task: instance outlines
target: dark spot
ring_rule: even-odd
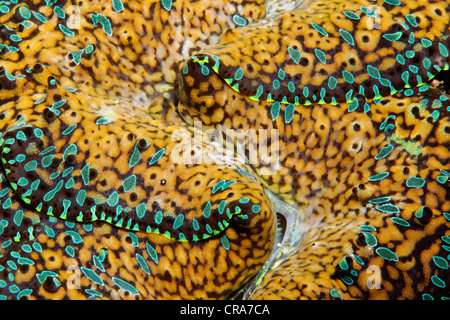
[[[53,111],[48,108],[45,108],[43,112],[43,116],[46,122],[51,123],[57,118],[57,116]]]
[[[68,155],[65,159],[65,162],[69,165],[74,165],[76,162],[76,156],[73,154]]]
[[[41,73],[43,70],[43,66],[41,64],[37,63],[33,66],[32,72],[33,70],[33,73]]]
[[[43,286],[44,290],[45,290],[48,292],[55,293],[58,289],[58,287],[55,282],[53,278],[54,277],[48,276],[47,277],[44,282],[42,286]]]
[[[366,246],[367,244],[365,235],[362,232],[358,234],[356,241],[357,245],[362,246]]]
[[[149,144],[147,140],[145,139],[139,139],[137,143],[137,147],[142,150],[144,150],[148,148],[149,146]]]
[[[136,193],[134,192],[132,193],[131,193],[129,197],[131,202],[132,202],[136,201],[138,197]]]
[[[89,174],[89,178],[93,180],[94,179],[98,176],[98,171],[95,169],[90,169]]]

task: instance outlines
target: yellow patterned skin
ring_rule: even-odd
[[[204,23],[198,18],[179,21],[180,14],[210,17],[210,35],[234,24],[232,18],[237,12],[238,3],[227,5],[215,1],[207,11],[203,6],[200,11],[179,0],[168,10],[158,1],[120,3],[116,1],[78,4],[69,2],[47,3],[37,1],[29,4],[10,4],[9,13],[2,15],[2,40],[0,108],[0,126],[2,150],[0,182],[1,202],[0,295],[2,299],[221,299],[231,297],[260,270],[272,251],[275,235],[274,207],[260,182],[251,175],[252,170],[243,160],[218,164],[212,159],[214,147],[198,130],[184,124],[176,114],[174,106],[175,71],[184,54],[211,42],[214,38],[197,31]],[[250,21],[264,12],[253,8],[257,3],[250,1],[238,9]],[[170,30],[183,29],[185,35]]]
[[[182,93],[179,110],[187,122],[201,121],[205,127],[241,128],[241,134],[233,136],[246,145],[246,156],[251,157],[251,144],[259,142],[258,130],[279,130],[279,141],[268,141],[267,149],[278,151],[279,170],[269,170],[262,157],[253,165],[267,187],[297,207],[302,217],[298,239],[287,246],[256,287],[245,295],[248,299],[448,299],[450,213],[449,177],[450,119],[449,97],[443,90],[418,81],[418,74],[425,83],[443,69],[448,69],[447,35],[449,31],[449,3],[440,1],[426,4],[427,11],[419,2],[408,1],[393,5],[380,1],[374,4],[381,13],[379,28],[365,30],[369,14],[359,9],[370,4],[363,2],[332,2],[311,4],[312,10],[301,8],[264,21],[261,25],[228,32],[221,43],[198,53],[183,66],[180,73]],[[325,63],[308,51],[307,47],[322,49],[326,57]],[[403,24],[397,40],[389,41],[393,28]],[[337,85],[335,89],[329,87],[331,77],[335,77]],[[312,22],[326,30],[328,36],[321,34]],[[414,15],[417,26],[411,26],[410,15]],[[310,57],[308,66],[301,63],[304,57]],[[360,41],[365,34],[371,41]],[[292,91],[288,88],[290,80],[294,83]],[[403,75],[405,68],[409,69],[407,78]],[[302,94],[307,86],[309,95]],[[264,89],[257,93],[261,83]],[[326,93],[320,96],[321,87]]]
[[[353,1],[317,2],[273,1],[265,9],[263,1],[103,1],[85,2],[38,1],[1,7],[0,139],[2,146],[0,184],[0,299],[224,299],[234,297],[240,289],[247,299],[445,299],[448,293],[450,235],[449,166],[449,99],[442,90],[425,85],[440,71],[448,69],[448,2]],[[297,233],[270,265],[265,265],[274,249],[276,230],[275,208],[267,188],[297,209],[301,224],[285,236]],[[230,145],[212,139],[213,129],[242,129],[231,132],[233,139],[253,138],[249,130],[256,130],[256,139],[246,146],[273,146],[259,162],[244,163],[241,153],[232,151],[218,161],[216,149],[230,151]],[[279,139],[260,139],[261,129],[277,131]],[[201,120],[203,134],[195,120]]]

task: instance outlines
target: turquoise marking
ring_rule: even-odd
[[[236,71],[234,77],[234,79],[238,81],[241,80],[244,74],[243,70],[240,66]]]
[[[163,215],[161,211],[158,211],[155,215],[154,220],[155,218],[155,222],[159,225],[162,221],[163,217]]]
[[[385,204],[375,208],[378,210],[385,213],[388,213],[392,214],[396,213],[400,213],[400,209],[396,206],[391,204]]]
[[[419,188],[423,187],[426,183],[426,180],[422,178],[418,177],[411,177],[406,181],[406,185],[409,187],[414,188]]]
[[[136,208],[136,213],[139,219],[142,219],[144,216],[146,212],[146,204],[143,202],[139,204]]]
[[[53,9],[53,11],[58,18],[64,19],[65,17],[65,13],[63,9],[59,6],[55,6]]]
[[[139,162],[141,155],[136,143],[134,147],[134,149],[129,161],[129,167],[132,168]]]
[[[171,9],[172,5],[172,0],[162,0],[161,2],[163,7],[164,7],[165,10],[169,11]]]
[[[236,24],[240,26],[244,26],[248,23],[246,19],[236,14],[234,15],[233,16],[233,20]]]
[[[361,17],[354,12],[352,11],[350,11],[346,10],[348,11],[343,11],[342,13],[349,18],[355,20],[359,20],[360,18]]]
[[[394,42],[392,41],[396,41],[400,39],[403,34],[401,31],[398,31],[398,32],[386,34],[383,35],[384,38],[388,40]]]
[[[448,49],[441,43],[439,43],[438,47],[439,45],[440,54],[445,57],[448,57],[449,55]]]
[[[290,47],[288,47],[288,52],[290,56],[294,61],[297,65],[298,64],[301,58],[301,54],[300,51],[294,48]]]
[[[354,46],[354,39],[352,35],[347,31],[344,29],[340,29],[339,31],[341,35],[347,43],[348,43],[353,46]]]
[[[295,106],[294,104],[288,104],[285,109],[285,121],[286,123],[290,123],[292,120],[294,116]]]
[[[158,263],[158,256],[156,251],[152,246],[147,243],[146,244],[146,248],[147,252],[152,259],[157,265]]]
[[[95,28],[96,26],[97,28],[98,23],[100,23],[104,31],[108,36],[112,36],[112,28],[110,20],[102,14],[95,14],[91,13],[91,18]]]
[[[147,263],[143,257],[139,254],[137,252],[136,257],[136,259],[138,262],[142,270],[148,275],[150,275],[150,271]]]
[[[75,34],[74,32],[65,26],[61,24],[58,24],[59,29],[67,36],[69,37],[73,37]]]
[[[48,201],[52,200],[56,193],[62,188],[64,181],[61,180],[56,186],[56,187],[44,195],[43,199],[44,201]]]
[[[398,261],[399,259],[398,257],[394,252],[387,248],[383,247],[380,247],[376,249],[376,253],[381,257],[386,260],[391,261]]]
[[[173,225],[173,229],[175,230],[179,228],[183,224],[184,220],[184,216],[183,214],[179,214],[176,218]]]
[[[322,27],[313,22],[311,24],[314,28],[317,31],[324,36],[329,36],[326,30]]]
[[[119,200],[119,195],[117,191],[113,191],[115,192],[111,193],[107,200],[107,204],[112,207],[116,206]]]
[[[165,148],[163,148],[161,149],[155,153],[149,162],[149,165],[153,165],[155,163],[160,160],[160,158],[164,155],[165,151]]]
[[[354,76],[349,72],[345,70],[343,72],[343,76],[347,83],[352,84],[354,81]]]
[[[389,176],[390,173],[388,172],[382,172],[384,173],[380,173],[375,175],[368,178],[368,181],[378,181],[384,179]]]
[[[328,82],[328,87],[331,89],[335,89],[338,83],[337,79],[335,77],[331,76],[330,75]]]
[[[271,109],[271,117],[274,122],[278,117],[280,113],[280,106],[281,106],[280,102],[276,101],[275,101],[272,106]]]
[[[318,49],[315,49],[315,54],[318,59],[323,63],[325,64],[326,62],[326,56],[324,52]]]
[[[76,198],[76,203],[77,201],[78,205],[83,206],[84,204],[84,203],[86,196],[86,191],[84,190],[80,190],[77,195]]]
[[[112,0],[112,6],[113,8],[116,12],[120,12],[124,10],[124,6],[121,0]]]
[[[273,86],[274,89],[279,89],[280,87],[280,81],[278,79],[274,79],[273,82],[272,86]]]
[[[205,218],[209,218],[211,213],[211,204],[212,203],[208,202],[203,210],[203,215]]]
[[[89,183],[89,178],[90,164],[88,163],[82,168],[81,173],[82,178],[84,185],[88,185]]]
[[[386,157],[394,150],[394,146],[390,145],[383,147],[380,151],[375,157],[376,160],[384,159]]]
[[[130,191],[135,188],[136,182],[136,176],[134,175],[130,175],[130,176],[126,178],[122,181],[122,185],[125,193]]]
[[[103,286],[104,285],[103,281],[97,274],[97,273],[90,269],[83,267],[81,267],[81,270],[86,277],[92,282],[95,284]]]
[[[231,249],[230,248],[230,244],[228,239],[224,234],[220,239],[222,246],[227,250]]]

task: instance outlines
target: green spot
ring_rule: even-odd
[[[81,270],[86,277],[92,282],[95,284],[102,286],[104,285],[103,281],[93,270],[83,267],[81,267]]]
[[[347,16],[347,17],[351,19],[358,20],[360,19],[360,16],[355,13],[356,12],[350,11],[343,11],[343,14]]]
[[[58,18],[64,19],[65,17],[65,13],[63,9],[59,6],[55,6],[53,9],[53,11]]]
[[[285,121],[286,123],[290,123],[292,120],[294,116],[295,106],[294,104],[288,104],[285,109]]]
[[[136,213],[138,217],[138,218],[142,219],[144,216],[146,212],[146,204],[143,202],[139,204],[136,208]]]
[[[65,26],[61,24],[58,24],[59,29],[66,35],[69,37],[73,37],[75,34],[74,32]]]
[[[137,146],[137,142],[132,153],[132,154],[129,161],[129,167],[132,168],[139,162],[140,158],[140,152]]]
[[[231,249],[230,248],[230,244],[228,239],[224,234],[220,239],[222,246],[227,250]]]
[[[384,173],[380,173],[375,175],[368,178],[369,181],[378,181],[384,179],[389,176],[390,173],[388,172],[382,172]]]
[[[439,49],[442,56],[447,57],[449,56],[449,53],[446,47],[441,43],[439,43]]]
[[[66,231],[66,234],[70,236],[71,236],[73,242],[76,244],[82,243],[83,241],[82,237],[76,232],[74,231],[68,230],[70,231]]]
[[[203,210],[203,215],[205,218],[209,218],[210,217],[211,209],[211,204],[209,201],[205,206],[205,208]]]
[[[369,200],[370,203],[375,204],[379,204],[387,202],[388,202],[392,199],[389,197],[378,197],[380,198],[376,198]]]
[[[391,261],[397,261],[399,260],[397,255],[389,249],[384,247],[380,247],[376,249],[376,253],[381,257],[386,260]]]
[[[347,82],[350,84],[352,84],[354,81],[354,76],[349,72],[345,70],[344,69],[343,73],[342,73],[345,80]]]
[[[239,15],[235,14],[234,16],[233,14],[233,20],[237,25],[242,26],[243,26],[247,25],[247,20]]]
[[[112,28],[110,20],[103,15],[101,14],[91,14],[91,18],[95,27],[97,27],[98,22],[99,23],[101,24],[104,31],[108,36],[112,36]]]
[[[339,31],[341,35],[347,43],[348,43],[353,46],[354,44],[354,39],[352,35],[346,30],[344,29],[340,29]]]
[[[55,195],[62,187],[64,183],[64,182],[62,179],[56,186],[56,187],[44,195],[43,199],[44,201],[48,201],[52,200]]]
[[[115,192],[111,193],[107,200],[107,204],[112,207],[116,205],[117,205],[117,204],[119,200],[119,193],[118,195],[117,191],[113,191]]]
[[[184,220],[184,216],[183,214],[179,214],[176,218],[173,225],[173,229],[175,230],[179,228],[183,224]]]
[[[324,28],[320,26],[313,22],[311,24],[314,28],[317,31],[324,36],[328,36],[328,34]]]
[[[151,165],[155,163],[163,156],[165,152],[165,148],[163,148],[161,149],[154,154],[149,163],[149,165]]]
[[[325,64],[326,62],[326,57],[325,53],[321,50],[319,49],[315,49],[315,54],[316,56],[321,62]]]
[[[335,89],[338,83],[337,79],[335,77],[331,76],[330,75],[328,82],[328,87],[331,89]]]
[[[410,226],[409,222],[401,218],[397,217],[392,217],[391,219],[394,223],[405,227],[409,227]]]
[[[368,232],[363,232],[367,244],[373,247],[377,245],[378,243],[378,241],[376,237],[370,233]]]
[[[129,292],[134,295],[138,295],[139,293],[135,287],[121,279],[114,277],[112,277],[113,282],[122,289]]]
[[[441,288],[445,288],[446,286],[445,282],[436,275],[435,275],[431,277],[431,281],[437,286]]]
[[[24,170],[28,172],[30,171],[34,171],[37,167],[37,161],[33,160],[24,165]]]
[[[162,222],[163,216],[163,215],[161,211],[158,211],[155,215],[155,221],[158,225],[159,224]]]
[[[274,122],[278,117],[280,113],[280,102],[276,101],[275,101],[272,106],[271,109],[271,117]]]
[[[396,206],[392,204],[385,204],[375,208],[378,210],[382,212],[392,214],[399,213],[400,211],[400,209]]]
[[[448,261],[444,258],[437,256],[435,256],[434,255],[433,260],[436,265],[437,266],[442,269],[447,269],[449,268],[449,264]]]
[[[424,186],[426,182],[426,180],[422,178],[418,177],[411,177],[406,181],[406,185],[409,187],[414,188],[420,188]]]
[[[112,0],[112,5],[113,9],[117,12],[120,12],[124,10],[124,8],[123,4],[121,0]]]
[[[236,71],[234,77],[234,79],[238,81],[241,80],[244,74],[243,70],[240,66]]]
[[[130,176],[126,178],[122,181],[122,185],[125,193],[130,191],[135,187],[136,183],[136,176],[134,175],[130,175]]]
[[[394,147],[395,146],[389,145],[384,147],[380,151],[375,157],[376,160],[384,159],[386,157],[393,151]]]
[[[82,168],[81,173],[82,178],[84,185],[88,185],[89,183],[89,178],[90,164],[88,163]]]
[[[147,242],[146,244],[146,248],[147,252],[152,259],[157,265],[158,263],[158,258],[156,250],[150,245]]]
[[[142,270],[148,275],[150,275],[150,271],[147,263],[143,257],[139,254],[137,252],[136,257],[136,259],[138,262]]]
[[[391,33],[387,33],[383,35],[384,38],[388,40],[394,42],[392,41],[396,41],[400,39],[403,34],[401,31],[397,31],[399,32]]]
[[[288,47],[288,52],[290,56],[294,61],[297,65],[298,64],[301,58],[301,54],[300,51],[294,48],[290,47]]]

